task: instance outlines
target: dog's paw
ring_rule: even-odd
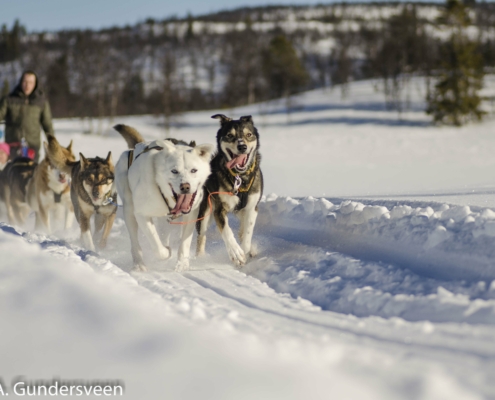
[[[237,245],[228,246],[227,249],[229,256],[231,260],[235,265],[240,266],[244,265],[246,262],[246,256],[244,252],[239,245],[235,244]]]
[[[189,259],[185,258],[186,259],[179,260],[176,265],[175,270],[177,272],[182,272],[188,270],[189,270]]]
[[[246,256],[246,258],[254,258],[258,255],[258,251],[257,246],[256,247],[253,243],[250,248],[246,249],[245,247],[241,246]]]
[[[171,248],[167,246],[162,246],[161,248],[157,250],[156,255],[157,258],[161,260],[165,260],[171,257]]]
[[[134,264],[133,268],[132,268],[131,272],[146,272],[148,270],[146,266],[143,264]]]

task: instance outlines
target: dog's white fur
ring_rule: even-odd
[[[154,249],[155,255],[160,259],[168,259],[171,255],[169,244],[169,228],[165,238],[165,245],[161,241],[152,220],[153,217],[165,217],[171,212],[162,196],[166,198],[170,207],[174,207],[176,203],[171,187],[177,193],[181,193],[180,185],[184,183],[190,184],[192,193],[197,192],[189,214],[184,215],[182,221],[187,222],[193,221],[197,218],[203,195],[203,186],[210,173],[210,163],[214,150],[214,146],[209,144],[199,145],[193,148],[183,145],[175,145],[165,139],[151,142],[138,143],[134,151],[134,161],[129,169],[128,162],[129,151],[125,151],[121,156],[116,166],[116,183],[118,193],[123,202],[125,222],[131,239],[131,251],[134,263],[134,270],[146,271],[142,251],[138,239],[138,227],[142,230]],[[189,261],[190,249],[195,224],[192,222],[182,226],[182,230],[176,270],[180,272],[189,268]],[[151,150],[142,154],[145,147],[163,146],[162,150]]]

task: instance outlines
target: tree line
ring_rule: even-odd
[[[409,106],[403,95],[403,87],[412,76],[426,76],[428,88],[429,110],[440,121],[442,112],[435,114],[442,97],[435,85],[442,79],[441,71],[449,71],[445,61],[453,57],[456,63],[468,58],[471,64],[465,68],[467,82],[473,82],[480,71],[495,67],[495,41],[492,37],[495,18],[495,5],[490,3],[470,4],[456,0],[449,0],[445,6],[435,5],[442,11],[435,20],[425,18],[421,12],[421,4],[397,4],[395,13],[374,19],[355,17],[352,6],[340,5],[338,15],[330,5],[310,18],[320,24],[315,28],[310,24],[287,28],[287,14],[299,10],[294,7],[270,7],[246,8],[199,17],[169,18],[161,21],[150,19],[136,25],[98,30],[71,30],[30,33],[17,21],[10,28],[3,25],[0,37],[0,72],[4,78],[2,93],[7,93],[22,69],[33,69],[37,71],[42,86],[48,94],[55,117],[112,117],[120,115],[152,114],[165,116],[165,125],[172,123],[174,115],[186,111],[213,108],[228,108],[281,97],[287,98],[300,91],[319,87],[339,85],[345,97],[350,81],[378,77],[388,107],[400,111]],[[465,33],[467,27],[476,27],[476,37],[468,39]],[[302,12],[297,14],[299,22],[309,21]],[[437,33],[442,30],[450,33],[448,38]],[[451,122],[457,124],[463,122],[462,118]],[[223,22],[224,30],[216,29]],[[453,12],[455,2],[460,8]],[[268,22],[264,29],[259,27]]]

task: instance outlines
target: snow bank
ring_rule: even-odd
[[[362,316],[377,315],[385,317],[399,317],[409,320],[427,320],[439,322],[462,322],[495,324],[495,267],[493,263],[495,250],[495,212],[489,209],[474,211],[467,206],[452,206],[432,203],[425,207],[369,205],[350,200],[335,204],[326,199],[309,197],[300,200],[270,195],[261,203],[258,227],[262,233],[312,246],[320,246],[324,249],[313,248],[311,256],[306,253],[312,249],[296,245],[282,257],[273,262],[270,268],[261,269],[256,264],[251,268],[251,272],[277,290],[307,299],[325,309]]]
[[[469,206],[452,206],[432,203],[424,208],[418,207],[414,208],[403,204],[388,208],[380,205],[369,205],[349,200],[334,205],[326,199],[309,197],[299,200],[271,195],[261,203],[260,223],[276,227],[317,232],[319,237],[310,236],[318,242],[325,243],[332,248],[345,248],[352,244],[351,254],[361,252],[354,243],[359,242],[371,250],[371,255],[363,259],[373,259],[373,253],[380,253],[379,261],[399,262],[413,270],[418,270],[433,277],[439,277],[447,280],[459,278],[487,280],[495,280],[495,268],[492,263],[495,256],[495,213],[491,208],[473,212]],[[397,251],[380,252],[380,248],[400,250],[404,257],[386,256]],[[438,258],[445,260],[438,263]]]

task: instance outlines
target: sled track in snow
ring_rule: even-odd
[[[246,274],[233,268],[215,253],[224,254],[223,243],[218,242],[210,247],[211,256],[202,261],[193,260],[192,269],[183,274],[173,272],[173,262],[167,263],[166,270],[152,270],[146,273],[137,273],[130,275],[114,263],[65,241],[20,232],[4,224],[1,229],[6,232],[23,236],[26,240],[40,244],[46,251],[55,255],[67,253],[67,249],[98,272],[138,285],[180,316],[189,324],[200,329],[204,324],[242,335],[249,335],[280,348],[283,353],[289,348],[297,354],[303,354],[324,367],[339,357],[342,351],[349,362],[359,364],[362,357],[384,357],[391,360],[405,360],[411,370],[420,370],[414,360],[418,359],[429,360],[430,366],[449,370],[452,375],[463,381],[466,370],[484,370],[482,392],[487,396],[495,395],[491,383],[495,378],[495,346],[493,342],[495,327],[489,324],[481,325],[451,323],[439,324],[428,320],[427,314],[422,322],[409,322],[401,318],[382,318],[371,312],[364,319],[344,312],[326,311],[312,303],[297,295],[298,290],[305,294],[305,286],[297,287],[298,283],[304,283],[305,274],[300,273],[312,264],[318,264],[320,257],[333,257],[337,259],[336,269],[346,265],[360,264],[360,268],[370,268],[376,274],[375,268],[385,267],[335,253],[330,254],[324,249],[260,235],[268,248],[277,247],[279,252],[268,250],[262,246],[260,257],[246,267]],[[313,254],[308,260],[303,257],[304,269],[295,269],[286,259],[294,259],[293,253],[286,254],[287,247],[300,254]],[[290,294],[279,293],[290,287],[293,280],[295,288]],[[480,383],[466,377],[468,385],[480,387]],[[315,281],[309,280],[305,285],[311,287]],[[322,278],[323,286],[332,285]],[[336,340],[339,344],[336,351],[333,344]],[[358,301],[367,301],[357,295]],[[355,348],[363,349],[356,354]],[[347,279],[342,275],[341,282]],[[298,276],[304,277],[298,281]]]
[[[246,266],[243,271],[267,284],[278,293],[288,293],[294,298],[304,298],[322,309],[360,317],[375,316],[388,318],[399,317],[409,321],[456,322],[495,325],[495,275],[495,268],[491,265],[495,257],[495,211],[457,207],[439,203],[383,201],[375,201],[365,204],[346,200],[337,205],[325,199],[294,199],[270,195],[260,206],[260,214],[255,239],[261,244],[261,254]],[[213,228],[213,238],[207,247],[213,258],[192,261],[193,269],[204,268],[217,269],[220,263],[224,269],[233,269],[227,264],[223,244]],[[184,276],[216,292],[221,296],[229,296],[248,307],[253,307],[249,300],[227,292],[221,287],[199,277],[195,271]],[[123,223],[117,219],[116,229],[111,240],[116,241],[120,248],[128,248],[127,232]],[[120,266],[126,258],[125,266],[129,268],[129,253],[118,255],[110,252],[105,256]],[[66,241],[37,239],[42,247],[54,244],[70,246]],[[79,248],[76,253],[83,259],[94,254]],[[169,270],[173,268],[173,260],[164,263]],[[16,232],[10,226],[4,225],[2,230]],[[139,280],[145,285],[152,285],[145,280]]]
[[[318,307],[303,299],[277,293],[271,288],[257,279],[236,270],[226,265],[220,265],[220,269],[214,269],[219,265],[207,264],[200,270],[191,270],[185,273],[151,271],[147,273],[137,273],[132,275],[139,285],[156,294],[173,306],[178,313],[198,322],[210,320],[216,323],[226,323],[231,324],[240,331],[254,331],[261,335],[274,329],[279,330],[277,337],[290,339],[295,333],[300,337],[318,341],[326,335],[342,335],[355,340],[365,337],[378,343],[382,346],[397,346],[399,350],[404,344],[414,347],[416,351],[453,353],[476,359],[492,360],[495,356],[495,346],[492,344],[494,329],[488,326],[465,327],[451,326],[439,326],[432,330],[430,322],[407,323],[403,321],[387,320],[371,316],[365,323],[357,318],[329,311],[323,311]],[[110,271],[115,275],[127,275],[121,268],[92,252],[87,251],[62,240],[44,239],[38,243],[48,251],[55,253],[59,247],[72,250],[75,255],[95,269],[101,271]],[[22,236],[26,236],[10,227],[2,225],[2,230]],[[478,341],[465,343],[465,336],[471,336],[474,331]],[[398,339],[397,332],[404,328],[404,336]],[[394,326],[392,334],[384,327]],[[247,313],[249,318],[243,318]]]
[[[495,212],[478,208],[454,207],[439,203],[383,201],[373,201],[366,204],[349,201],[334,204],[325,199],[295,199],[272,196],[260,204],[260,214],[255,239],[263,244],[260,256],[244,268],[244,272],[261,280],[280,293],[288,293],[295,298],[301,297],[324,309],[359,316],[400,317],[410,321],[457,322],[495,324],[495,282],[491,283],[495,273],[492,263],[495,255]],[[214,269],[227,258],[219,235],[210,241],[209,250],[216,260],[193,260],[192,267],[197,268],[206,262]],[[120,222],[112,240],[120,241],[120,247],[127,248],[125,226]],[[65,241],[40,240],[41,247],[52,244],[68,245]],[[86,256],[95,254],[78,248],[77,253],[84,260]],[[212,285],[211,289],[222,295],[222,288]],[[14,233],[14,229],[5,224],[2,229]],[[244,299],[237,299],[244,302],[246,306],[253,306]],[[105,257],[116,260],[111,252]],[[188,274],[189,279],[198,279],[195,275]],[[210,284],[198,280],[197,284]],[[168,269],[173,268],[168,260]],[[117,257],[117,265],[122,258]]]
[[[187,277],[205,289],[211,290],[223,298],[231,299],[250,309],[295,323],[300,323],[326,331],[330,330],[339,334],[363,336],[376,340],[388,345],[393,344],[403,345],[405,340],[398,340],[383,334],[380,328],[380,321],[368,321],[372,328],[369,332],[364,331],[360,325],[347,324],[342,321],[337,321],[335,314],[317,310],[301,310],[291,307],[285,302],[274,302],[273,296],[266,297],[256,294],[257,302],[237,294],[236,286],[242,286],[237,283],[232,282],[232,274],[214,273],[209,274],[213,279],[214,283],[202,274],[198,277],[193,273],[186,273]],[[429,351],[442,349],[450,352],[489,359],[495,356],[495,347],[489,355],[483,350],[472,348],[460,348],[457,335],[453,334],[449,346],[445,342],[432,344],[418,338],[413,339],[409,337],[406,341],[424,351]],[[259,303],[267,301],[274,303],[272,307],[266,307]],[[444,332],[443,340],[448,336],[448,332]],[[485,340],[490,340],[489,332]],[[421,336],[418,329],[418,336]],[[227,286],[231,290],[225,289]]]

